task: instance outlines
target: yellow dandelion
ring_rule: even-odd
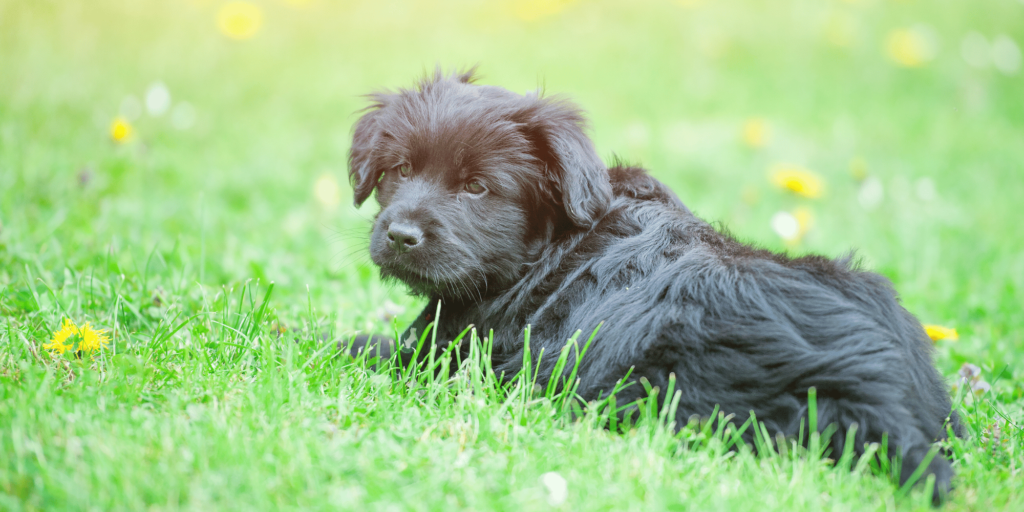
[[[117,143],[123,143],[128,141],[131,137],[133,133],[133,129],[130,123],[124,117],[120,117],[115,118],[110,127],[110,136],[113,141]]]
[[[223,35],[239,40],[251,38],[259,29],[262,23],[262,10],[257,6],[251,3],[242,1],[236,1],[225,4],[221,9],[218,16],[218,26]]]
[[[802,196],[810,198],[818,198],[823,194],[824,186],[823,180],[815,173],[805,168],[790,164],[776,164],[771,171],[771,180],[776,186]]]
[[[886,40],[886,52],[889,58],[898,65],[906,67],[921,67],[931,58],[928,40],[916,29],[896,29],[889,33]]]
[[[960,339],[956,330],[957,329],[936,325],[924,325],[925,332],[933,342],[946,339],[953,341]]]
[[[576,0],[513,0],[510,6],[512,11],[515,16],[524,21],[535,21],[545,17],[553,16],[563,11]]]
[[[765,146],[767,142],[769,134],[767,123],[763,119],[753,118],[746,121],[743,126],[741,135],[743,141],[748,147],[755,148],[759,148]]]
[[[90,323],[87,322],[81,327],[80,332],[82,339],[80,345],[80,349],[87,352],[103,349],[109,344],[109,339],[103,330],[96,330],[91,327]]]
[[[66,343],[67,339],[80,333],[78,327],[69,319],[65,318],[60,329],[54,333],[49,343],[44,344],[42,347],[58,354],[62,354],[72,349],[74,343]]]

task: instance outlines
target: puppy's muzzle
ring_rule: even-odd
[[[390,247],[397,253],[404,253],[409,251],[420,245],[424,237],[423,231],[418,227],[409,223],[399,222],[394,222],[389,225],[387,232],[387,236]]]

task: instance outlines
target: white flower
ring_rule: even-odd
[[[991,62],[991,51],[989,43],[984,35],[974,31],[970,31],[963,39],[960,48],[961,55],[965,62],[973,67],[984,68],[988,66]]]
[[[977,365],[972,364],[968,363],[964,363],[961,368],[958,372],[959,376],[964,380],[972,380],[980,376],[981,370]]]
[[[558,506],[565,502],[568,496],[567,482],[558,472],[548,472],[540,476],[540,482],[548,490],[548,503],[552,506]]]
[[[800,227],[798,219],[792,214],[784,211],[779,211],[771,219],[771,227],[779,236],[785,240],[794,240],[798,238],[800,234]]]
[[[1003,73],[1009,75],[1016,74],[1020,69],[1022,57],[1021,52],[1015,41],[1006,35],[1002,34],[994,38],[992,44],[992,61],[995,67]]]
[[[915,191],[918,198],[923,201],[931,201],[937,198],[937,190],[934,181],[929,177],[922,177],[915,181]]]
[[[314,186],[314,193],[316,198],[321,205],[329,209],[335,208],[340,204],[341,198],[341,189],[331,174],[323,174],[316,182]]]
[[[882,182],[877,178],[873,176],[869,176],[863,182],[858,193],[858,201],[864,209],[870,211],[875,209],[882,201],[884,197],[884,188]]]
[[[151,84],[147,89],[145,96],[145,104],[147,112],[152,116],[157,117],[161,116],[169,110],[171,103],[171,96],[169,90],[164,83],[158,81]]]

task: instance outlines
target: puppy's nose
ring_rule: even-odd
[[[403,253],[419,245],[423,238],[423,233],[421,229],[413,225],[409,224],[396,222],[389,226],[387,234],[390,245],[396,252]]]

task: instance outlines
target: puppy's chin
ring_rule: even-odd
[[[480,297],[482,291],[478,289],[474,279],[469,276],[454,272],[446,273],[442,275],[434,275],[430,273],[419,273],[401,265],[389,264],[379,265],[382,279],[387,280],[396,280],[405,284],[412,294],[425,297],[442,297],[448,299],[467,299]]]
[[[379,265],[381,277],[384,281],[395,280],[405,284],[413,295],[428,297],[433,297],[438,295],[438,291],[444,286],[422,275],[399,266],[391,265]]]

